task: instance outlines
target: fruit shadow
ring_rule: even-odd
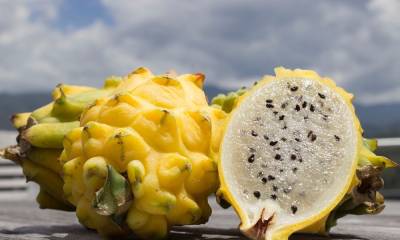
[[[81,239],[88,240],[102,239],[95,231],[85,228],[77,223],[72,225],[53,225],[51,226],[39,225],[20,227],[12,229],[0,229],[0,239],[25,240],[77,240]],[[167,239],[176,240],[191,240],[214,239],[236,240],[247,239],[239,235],[241,234],[229,229],[214,229],[204,228],[206,229],[198,228],[182,227],[177,230],[173,229]],[[133,235],[131,235],[125,238],[107,238],[111,240],[115,239],[122,240],[137,240],[138,238]]]
[[[168,239],[174,240],[191,239],[197,240],[208,239],[222,239],[235,240],[248,239],[240,233],[240,232],[237,228],[223,229],[219,228],[201,227],[174,227]],[[369,240],[369,239],[361,237],[355,235],[343,234],[330,234],[330,236],[324,236],[312,234],[293,234],[288,240]]]
[[[77,223],[72,225],[59,225],[47,226],[43,225],[19,227],[12,229],[4,229],[0,230],[0,238],[19,240],[77,240],[82,239],[89,240],[102,239],[95,231],[87,229]],[[236,229],[226,229],[203,227],[174,227],[168,237],[169,240],[209,240],[213,239],[217,240],[221,239],[228,240],[243,240],[247,239]],[[366,238],[361,238],[355,235],[339,234],[332,234],[329,236],[322,236],[306,234],[296,234],[291,236],[289,240],[344,240],[348,239],[357,240],[369,240]],[[137,239],[134,235],[124,238],[124,240],[135,240]],[[108,239],[113,240],[112,237]],[[123,239],[119,238],[114,238],[115,239]]]
[[[291,240],[370,240],[368,239],[363,237],[355,236],[357,235],[343,234],[330,234],[329,236],[325,236],[310,234],[294,234],[288,239]]]

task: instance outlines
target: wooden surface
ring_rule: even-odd
[[[15,240],[41,240],[45,239],[58,240],[68,240],[101,239],[95,232],[86,229],[80,225],[77,221],[74,213],[70,213],[48,210],[39,210],[34,201],[35,191],[37,191],[37,187],[31,183],[29,188],[25,188],[26,185],[21,177],[21,170],[8,162],[3,162],[0,158],[0,239]],[[400,201],[387,201],[387,207],[380,215],[374,216],[348,216],[339,221],[338,226],[333,229],[330,237],[324,237],[309,235],[293,235],[290,240],[321,240],[330,239],[353,240],[400,240]],[[214,210],[210,221],[205,225],[189,227],[182,227],[174,228],[170,235],[170,239],[181,240],[222,239],[229,239],[233,240],[245,239],[237,229],[238,224],[238,220],[232,209],[224,210],[217,206],[212,196],[209,200]],[[15,132],[4,132],[0,131],[0,148],[13,143],[15,138]],[[8,191],[8,187],[13,187],[14,191]],[[12,174],[12,178],[6,178],[4,177]]]
[[[39,210],[34,202],[26,200],[20,200],[2,199],[0,202],[0,239],[15,240],[40,240],[44,239],[63,240],[100,239],[97,234],[84,228],[76,221],[74,213],[61,212],[50,210]],[[349,216],[339,222],[338,226],[334,228],[330,237],[325,237],[301,235],[294,235],[290,240],[316,240],[331,239],[354,240],[396,240],[400,239],[400,202],[388,201],[387,207],[381,215],[375,216]],[[173,239],[177,240],[182,239],[186,240],[191,239],[197,240],[204,239],[245,239],[236,228],[238,221],[232,209],[224,210],[217,206],[212,198],[210,198],[214,212],[208,224],[204,225],[189,227],[180,227],[173,229],[169,239]]]

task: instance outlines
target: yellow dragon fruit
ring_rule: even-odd
[[[216,158],[220,140],[220,126],[225,116],[224,112],[216,108],[209,107],[202,86],[205,77],[201,74],[188,74],[177,76],[170,74],[155,76],[147,68],[139,68],[124,78],[112,97],[99,98],[81,115],[80,127],[73,130],[64,138],[64,150],[61,156],[65,184],[64,189],[65,196],[77,209],[77,215],[81,223],[107,236],[125,234],[131,230],[137,235],[146,239],[162,238],[166,236],[169,228],[174,225],[200,224],[206,222],[212,212],[206,198],[218,188],[218,178]]]
[[[244,234],[255,239],[281,240],[296,232],[325,233],[336,224],[337,219],[347,214],[372,214],[380,212],[384,208],[382,195],[376,192],[384,185],[380,175],[384,167],[394,167],[396,163],[373,153],[377,146],[376,141],[361,138],[362,131],[351,102],[352,96],[326,78],[321,78],[313,71],[276,68],[276,76],[267,76],[253,87],[214,98],[212,107],[208,105],[202,87],[204,76],[200,74],[176,75],[172,73],[156,76],[147,69],[139,68],[122,79],[113,77],[107,80],[103,90],[86,87],[61,85],[53,92],[53,102],[30,113],[17,114],[12,119],[14,126],[19,130],[18,145],[0,151],[0,155],[20,163],[28,180],[33,180],[41,186],[37,199],[41,207],[65,210],[75,210],[80,222],[106,236],[128,235],[132,232],[144,239],[165,238],[170,226],[205,223],[212,212],[206,198],[218,188],[218,169],[221,185],[217,194],[219,203],[223,206],[233,205],[242,221],[241,228]]]
[[[384,168],[397,166],[394,162],[384,157],[376,156],[373,152],[377,146],[376,140],[363,139],[361,127],[351,103],[353,96],[335,85],[333,81],[327,78],[321,78],[317,73],[307,70],[291,70],[277,67],[275,76],[266,76],[251,89],[242,89],[235,93],[217,96],[213,101],[214,105],[230,113],[226,121],[221,147],[219,165],[219,173],[221,185],[217,195],[221,206],[227,207],[231,203],[241,219],[240,230],[251,239],[286,240],[293,232],[302,232],[326,234],[330,227],[335,225],[337,219],[347,214],[377,214],[383,209],[383,196],[377,191],[384,185],[380,175]]]

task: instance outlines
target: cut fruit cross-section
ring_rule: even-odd
[[[241,218],[240,228],[245,235],[255,239],[279,240],[288,238],[292,233],[303,229],[327,216],[344,197],[351,185],[354,178],[362,142],[361,129],[351,102],[352,96],[336,86],[331,80],[320,78],[315,72],[300,70],[291,71],[278,67],[276,77],[267,76],[252,89],[242,96],[228,119],[221,148],[219,167],[221,183],[221,191],[225,197],[233,206]]]

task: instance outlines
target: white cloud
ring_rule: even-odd
[[[173,68],[180,72],[204,72],[208,77],[208,84],[234,88],[249,84],[263,75],[272,73],[275,66],[282,65],[293,68],[314,68],[322,74],[333,77],[341,85],[356,93],[359,101],[369,104],[379,102],[400,101],[400,94],[393,90],[400,87],[400,44],[400,23],[396,9],[400,8],[398,0],[372,0],[368,2],[338,1],[260,1],[245,2],[236,0],[215,1],[209,0],[196,2],[186,1],[136,0],[102,1],[113,21],[111,25],[95,19],[92,24],[65,31],[56,28],[53,23],[58,17],[60,1],[1,1],[0,12],[3,19],[0,23],[0,79],[0,91],[14,92],[19,91],[49,89],[60,82],[95,85],[99,86],[106,76],[114,74],[125,74],[135,67],[145,65],[157,72],[162,72]]]
[[[361,102],[362,102],[367,105],[371,104],[371,105],[383,103],[387,103],[389,99],[390,100],[393,100],[398,99],[399,95],[400,97],[400,87],[396,87],[392,89],[390,89],[384,92],[372,93],[366,93],[362,95],[362,97]],[[393,109],[393,111],[398,111],[397,109]]]

